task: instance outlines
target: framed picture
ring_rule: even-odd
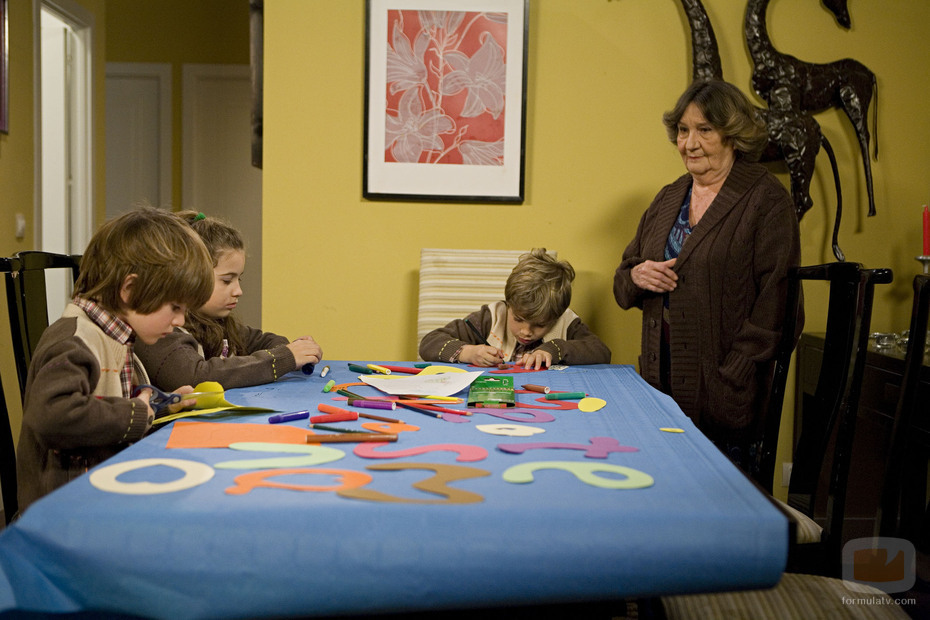
[[[263,6],[264,0],[250,0],[250,51],[251,85],[251,161],[253,166],[261,169],[263,164]]]
[[[9,130],[9,56],[8,31],[8,7],[7,0],[0,0],[0,132],[8,134]]]
[[[363,196],[372,200],[422,200],[434,201],[523,202],[524,190],[528,0],[367,0],[365,129]]]

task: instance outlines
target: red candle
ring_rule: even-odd
[[[923,256],[930,256],[930,212],[927,205],[924,205],[923,212]]]

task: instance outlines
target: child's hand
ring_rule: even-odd
[[[297,367],[300,368],[309,363],[316,364],[322,360],[323,356],[321,347],[309,336],[302,336],[286,346],[294,355]]]
[[[486,345],[464,345],[459,355],[459,361],[465,363],[483,367],[498,366],[503,360],[503,353],[500,349]]]
[[[196,397],[182,400],[179,402],[168,406],[168,412],[172,414],[177,413],[185,409],[194,407],[197,403]],[[181,394],[181,395],[191,393],[194,391],[193,387],[189,385],[185,385],[174,390],[174,393]]]
[[[552,365],[552,356],[550,352],[537,349],[531,352],[523,354],[517,361],[516,365],[522,366],[527,369],[532,369],[537,370],[541,368],[546,368]]]
[[[155,413],[149,404],[153,393],[151,389],[147,388],[142,388],[134,398],[134,399],[138,399],[143,402],[146,406],[149,419],[154,419]]]

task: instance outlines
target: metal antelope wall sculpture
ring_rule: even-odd
[[[869,153],[868,109],[876,86],[875,75],[856,60],[846,59],[826,64],[805,63],[792,56],[777,52],[769,39],[765,22],[769,0],[748,0],[744,31],[754,66],[752,82],[754,90],[768,103],[769,108],[760,108],[760,114],[767,123],[769,142],[762,161],[784,161],[789,173],[792,194],[799,220],[813,204],[809,191],[817,155],[822,144],[830,159],[837,195],[837,203],[832,242],[833,253],[838,260],[846,260],[837,242],[842,212],[842,196],[835,154],[812,114],[831,107],[843,109],[855,128],[863,157],[869,203],[869,215],[875,215],[875,210]],[[693,67],[693,79],[723,78],[721,62],[712,25],[700,0],[681,0],[691,31]],[[850,22],[846,0],[821,0],[842,27],[849,28]]]

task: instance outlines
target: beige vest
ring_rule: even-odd
[[[96,356],[100,365],[101,377],[93,392],[94,396],[114,396],[121,395],[128,398],[130,396],[123,393],[119,375],[126,358],[127,346],[119,343],[101,330],[87,315],[82,309],[73,304],[69,303],[62,312],[62,317],[74,317],[78,318],[75,336],[82,340],[86,345]],[[133,352],[133,385],[137,385],[150,383],[149,377],[137,356]]]

